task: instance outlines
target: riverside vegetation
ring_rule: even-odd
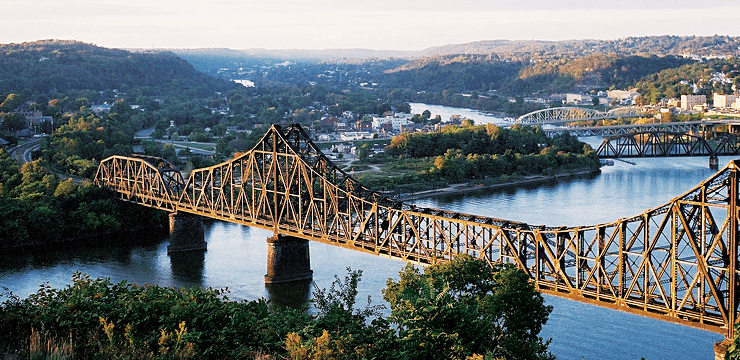
[[[356,306],[357,288],[362,272],[349,270],[343,281],[337,277],[329,289],[314,289],[313,312],[302,309],[273,309],[265,299],[239,302],[228,300],[228,289],[177,289],[123,282],[114,284],[108,279],[92,279],[85,275],[75,274],[70,285],[62,289],[53,289],[44,284],[25,300],[6,292],[0,305],[0,354],[9,359],[363,359],[553,359],[547,348],[549,343],[538,336],[552,309],[530,283],[527,274],[511,265],[498,264],[492,265],[462,254],[451,261],[427,267],[422,271],[410,264],[400,272],[398,282],[390,279],[382,293],[391,311],[387,317],[382,315],[383,306],[367,304],[363,309]]]
[[[426,190],[464,182],[491,184],[523,179],[527,177],[577,172],[599,172],[600,161],[591,147],[568,133],[558,134],[550,138],[538,127],[516,125],[509,129],[490,124],[474,126],[468,121],[461,126],[445,126],[439,131],[428,133],[403,133],[394,137],[383,156],[370,158],[361,150],[359,163],[380,163],[387,171],[357,173],[356,178],[371,189],[377,190],[409,192]]]

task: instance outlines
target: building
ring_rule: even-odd
[[[740,110],[740,98],[736,98],[734,102],[731,106],[731,108],[735,109]]]
[[[341,134],[340,135],[340,139],[343,141],[349,141],[367,139],[371,139],[373,135],[369,132],[345,132]]]
[[[42,112],[38,111],[19,111],[17,113],[25,117],[27,123],[29,127],[33,127],[43,122],[52,122],[52,116],[43,116]]]
[[[632,104],[635,98],[639,96],[640,93],[631,89],[629,90],[609,90],[607,93],[607,97],[611,103],[612,100],[616,103],[625,104]]]
[[[706,104],[706,95],[681,95],[681,110],[692,110],[696,106],[701,106]]]
[[[110,112],[112,105],[110,104],[104,103],[106,104],[97,105],[93,105],[89,108],[97,115],[99,115],[102,113],[110,113]]]
[[[372,124],[373,129],[378,129],[382,128],[382,125],[386,123],[390,123],[393,130],[399,131],[402,125],[406,125],[411,123],[410,118],[413,117],[409,114],[404,114],[400,113],[393,116],[379,117],[373,117]]]
[[[718,108],[723,108],[732,107],[738,96],[734,95],[722,95],[715,93],[713,95],[713,107]]]
[[[591,102],[591,98],[589,95],[588,97],[581,94],[575,94],[569,93],[565,95],[565,103],[567,104],[571,104],[576,105],[583,104],[587,102],[589,103]]]

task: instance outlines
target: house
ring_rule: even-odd
[[[360,120],[355,123],[355,129],[358,131],[365,131],[369,132],[373,128],[372,125],[372,121],[368,121]]]
[[[110,112],[112,105],[105,103],[106,104],[97,105],[93,105],[89,108],[97,115],[99,115],[102,113],[110,113]]]
[[[29,127],[33,127],[43,122],[51,122],[53,117],[49,116],[43,116],[43,113],[39,111],[19,111],[18,114],[24,116]]]

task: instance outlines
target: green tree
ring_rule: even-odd
[[[398,283],[389,278],[383,297],[389,303],[391,312],[389,320],[396,325],[399,333],[399,350],[402,358],[415,359],[438,359],[465,358],[475,354],[507,359],[553,359],[552,355],[547,351],[548,341],[544,341],[538,335],[552,310],[552,306],[546,306],[542,297],[530,282],[527,274],[509,264],[498,264],[491,266],[462,253],[452,260],[425,268],[423,273],[411,264],[401,271]]]
[[[357,147],[357,155],[358,159],[362,160],[367,159],[372,152],[372,146],[369,144],[365,143]]]
[[[403,104],[399,104],[396,108],[396,111],[402,113],[410,113],[411,111],[411,109],[410,104],[406,103],[401,103]]]
[[[13,131],[20,130],[26,128],[26,124],[25,117],[19,114],[7,114],[0,125],[0,130]]]

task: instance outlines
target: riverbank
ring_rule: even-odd
[[[107,231],[89,234],[76,237],[58,238],[47,240],[29,240],[23,243],[12,243],[0,238],[0,249],[9,252],[26,252],[30,250],[50,250],[68,248],[71,244],[75,247],[101,243],[114,243],[131,245],[152,242],[157,242],[168,234],[168,226],[164,224],[153,226],[143,225],[115,231]],[[141,234],[149,234],[150,236],[142,238]]]
[[[583,171],[567,172],[548,176],[542,175],[532,176],[528,176],[522,179],[490,184],[476,184],[470,183],[452,184],[444,188],[428,190],[405,194],[396,197],[395,200],[404,201],[414,200],[438,196],[460,194],[475,191],[502,187],[522,185],[570,177],[581,176],[585,176],[599,174],[601,169],[594,171]]]

